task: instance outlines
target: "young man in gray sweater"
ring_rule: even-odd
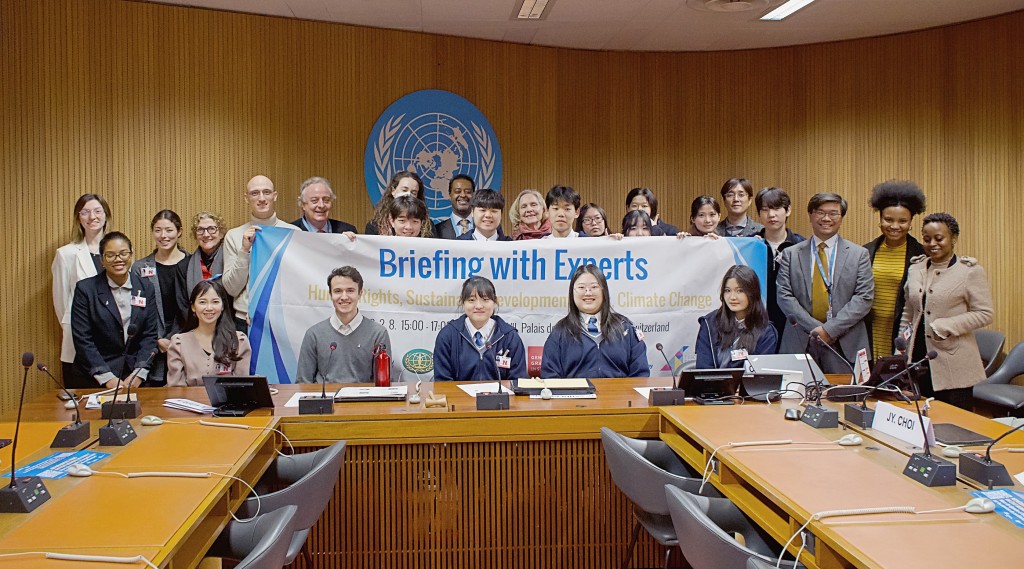
[[[373,382],[374,378],[373,354],[375,345],[383,344],[391,355],[391,345],[387,330],[377,322],[363,317],[357,308],[363,289],[363,278],[357,270],[349,265],[332,270],[327,280],[335,313],[331,317],[312,326],[306,332],[300,350],[296,375],[296,383],[316,383],[326,379],[327,383]],[[337,347],[332,350],[332,343]]]

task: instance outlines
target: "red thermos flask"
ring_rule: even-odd
[[[389,387],[391,383],[390,379],[391,363],[391,358],[387,352],[387,347],[382,343],[378,343],[374,349],[374,370],[375,386],[382,387]]]

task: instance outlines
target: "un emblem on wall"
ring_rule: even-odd
[[[391,104],[380,116],[369,135],[364,160],[364,178],[371,201],[376,205],[394,173],[404,170],[415,171],[424,181],[424,199],[434,219],[446,218],[452,211],[447,195],[449,182],[456,174],[465,174],[474,179],[478,188],[500,189],[502,168],[501,154],[496,136],[488,120],[474,105],[464,98],[444,90],[421,90],[405,96]]]

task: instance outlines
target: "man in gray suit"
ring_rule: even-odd
[[[848,362],[853,362],[859,349],[870,349],[864,318],[872,308],[874,285],[870,256],[867,250],[840,237],[838,233],[847,209],[847,202],[838,194],[825,192],[814,195],[810,200],[807,208],[813,232],[811,239],[785,249],[782,253],[777,280],[777,300],[780,308],[793,324],[784,330],[779,353],[802,353],[807,349],[815,358],[825,373],[847,374],[851,368],[820,342],[809,340],[815,335],[828,344]]]

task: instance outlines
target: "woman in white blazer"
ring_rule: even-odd
[[[61,351],[62,375],[66,378],[77,373],[74,368],[75,352],[70,326],[71,322],[71,306],[76,283],[83,279],[97,275],[102,268],[98,245],[104,235],[110,215],[110,209],[105,199],[97,194],[83,194],[77,201],[74,208],[75,226],[73,240],[57,250],[51,268],[53,278],[52,293],[55,312],[60,322],[63,334]]]

